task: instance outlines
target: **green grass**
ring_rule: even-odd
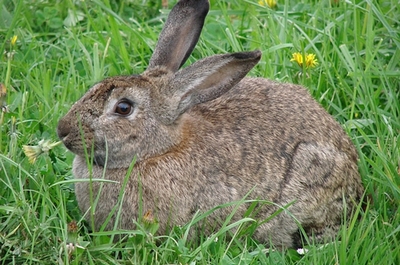
[[[213,1],[201,38],[188,63],[212,54],[258,49],[264,53],[261,61],[249,75],[302,84],[344,127],[357,147],[360,155],[359,167],[370,202],[366,210],[360,209],[356,218],[348,220],[335,241],[325,246],[309,245],[306,255],[299,255],[295,250],[275,251],[253,241],[246,229],[251,223],[247,218],[231,224],[228,216],[226,224],[216,235],[195,240],[187,240],[187,232],[192,223],[182,227],[176,227],[170,234],[156,237],[147,232],[156,230],[155,225],[144,222],[138,231],[127,231],[129,238],[125,243],[113,243],[110,239],[114,233],[99,232],[91,235],[83,221],[75,200],[71,167],[73,155],[61,145],[40,156],[32,165],[23,152],[22,145],[37,145],[41,139],[58,141],[55,130],[58,121],[92,84],[108,76],[140,73],[145,70],[164,20],[168,12],[161,9],[161,1],[76,1],[72,0],[60,1],[56,5],[50,1],[0,0],[0,81],[7,89],[5,100],[9,112],[0,112],[0,264],[343,264],[400,264],[400,8],[397,0],[301,1],[288,0],[280,2],[275,10],[261,6],[254,0],[227,0]],[[319,63],[314,69],[301,69],[290,60],[294,52],[315,53]],[[230,225],[241,228],[236,234],[228,236]],[[18,39],[14,46],[9,42],[15,34]],[[73,250],[67,247],[69,243],[80,244]],[[73,228],[73,221],[77,221],[78,231]],[[205,217],[199,213],[194,221]],[[177,1],[169,1],[170,8]]]

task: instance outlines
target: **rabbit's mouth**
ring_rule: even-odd
[[[106,163],[106,158],[104,156],[98,155],[94,155],[93,161],[93,165],[94,164],[98,166],[104,167],[104,166]]]

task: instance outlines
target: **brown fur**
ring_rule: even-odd
[[[309,94],[302,86],[283,84],[260,78],[242,78],[260,60],[260,52],[237,53],[208,57],[180,71],[176,68],[184,62],[197,41],[198,35],[189,36],[184,50],[174,50],[174,55],[168,56],[162,47],[174,47],[174,40],[166,37],[167,33],[161,36],[148,70],[141,75],[109,78],[94,86],[73,106],[68,114],[59,121],[58,132],[66,147],[76,154],[73,166],[75,178],[88,179],[90,175],[84,155],[84,145],[89,149],[94,146],[93,178],[102,178],[104,172],[105,178],[118,183],[104,183],[95,213],[95,221],[97,228],[101,226],[116,203],[124,177],[132,160],[136,157],[136,163],[126,186],[119,227],[127,229],[135,229],[133,221],[149,210],[160,222],[160,233],[165,233],[168,224],[181,225],[190,221],[196,211],[203,212],[221,204],[242,199],[250,190],[254,189],[249,198],[267,200],[282,206],[294,202],[288,209],[310,236],[314,234],[321,239],[335,234],[341,223],[345,206],[351,211],[362,195],[363,189],[357,167],[357,153],[351,141],[340,126]],[[276,246],[289,247],[299,245],[298,225],[288,212],[282,212],[275,218],[259,227],[255,234],[255,238],[266,243],[271,242]],[[76,195],[81,210],[86,213],[90,207],[89,182],[77,182]],[[194,0],[181,0],[172,11],[166,23],[170,30],[180,25],[174,23],[174,19],[183,9],[200,4]],[[125,116],[115,114],[115,106],[122,98],[133,102],[133,112]],[[194,31],[200,33],[205,14],[203,9],[189,19]],[[217,224],[226,219],[231,208],[217,210],[207,221]],[[278,208],[270,205],[259,208],[257,217],[260,221],[270,216]],[[143,213],[139,213],[139,175],[142,194]],[[181,35],[176,36],[182,49],[182,41],[188,33],[186,28]],[[99,193],[100,182],[93,182],[93,194]],[[244,204],[236,214],[236,218],[242,217],[246,209]],[[107,227],[111,230],[115,221],[115,215]],[[204,8],[208,8],[208,1],[201,1]]]

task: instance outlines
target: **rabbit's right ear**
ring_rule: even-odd
[[[179,116],[194,106],[206,102],[216,99],[228,91],[244,78],[247,73],[257,64],[261,57],[261,52],[257,50],[250,52],[245,52],[217,55],[205,58],[177,72],[169,84],[158,91],[154,90],[153,97],[153,111],[161,122],[167,125],[171,124],[177,120]]]
[[[176,72],[185,62],[193,50],[199,38],[204,22],[204,21],[209,9],[209,4],[208,0],[180,0],[171,11],[161,33],[157,44],[149,63],[148,70],[162,65],[172,72]]]

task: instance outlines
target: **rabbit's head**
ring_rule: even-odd
[[[128,167],[134,157],[139,161],[154,156],[162,155],[179,142],[183,136],[179,128],[182,124],[183,115],[195,105],[216,99],[236,85],[254,66],[262,56],[260,51],[237,53],[212,56],[201,60],[183,69],[179,70],[190,55],[198,40],[209,6],[208,0],[180,0],[172,10],[161,33],[147,70],[143,74],[108,78],[93,86],[71,109],[60,121],[57,130],[59,136],[63,141],[66,147],[82,158],[86,154],[92,154],[96,165],[104,166],[107,162],[107,168],[121,168]]]

